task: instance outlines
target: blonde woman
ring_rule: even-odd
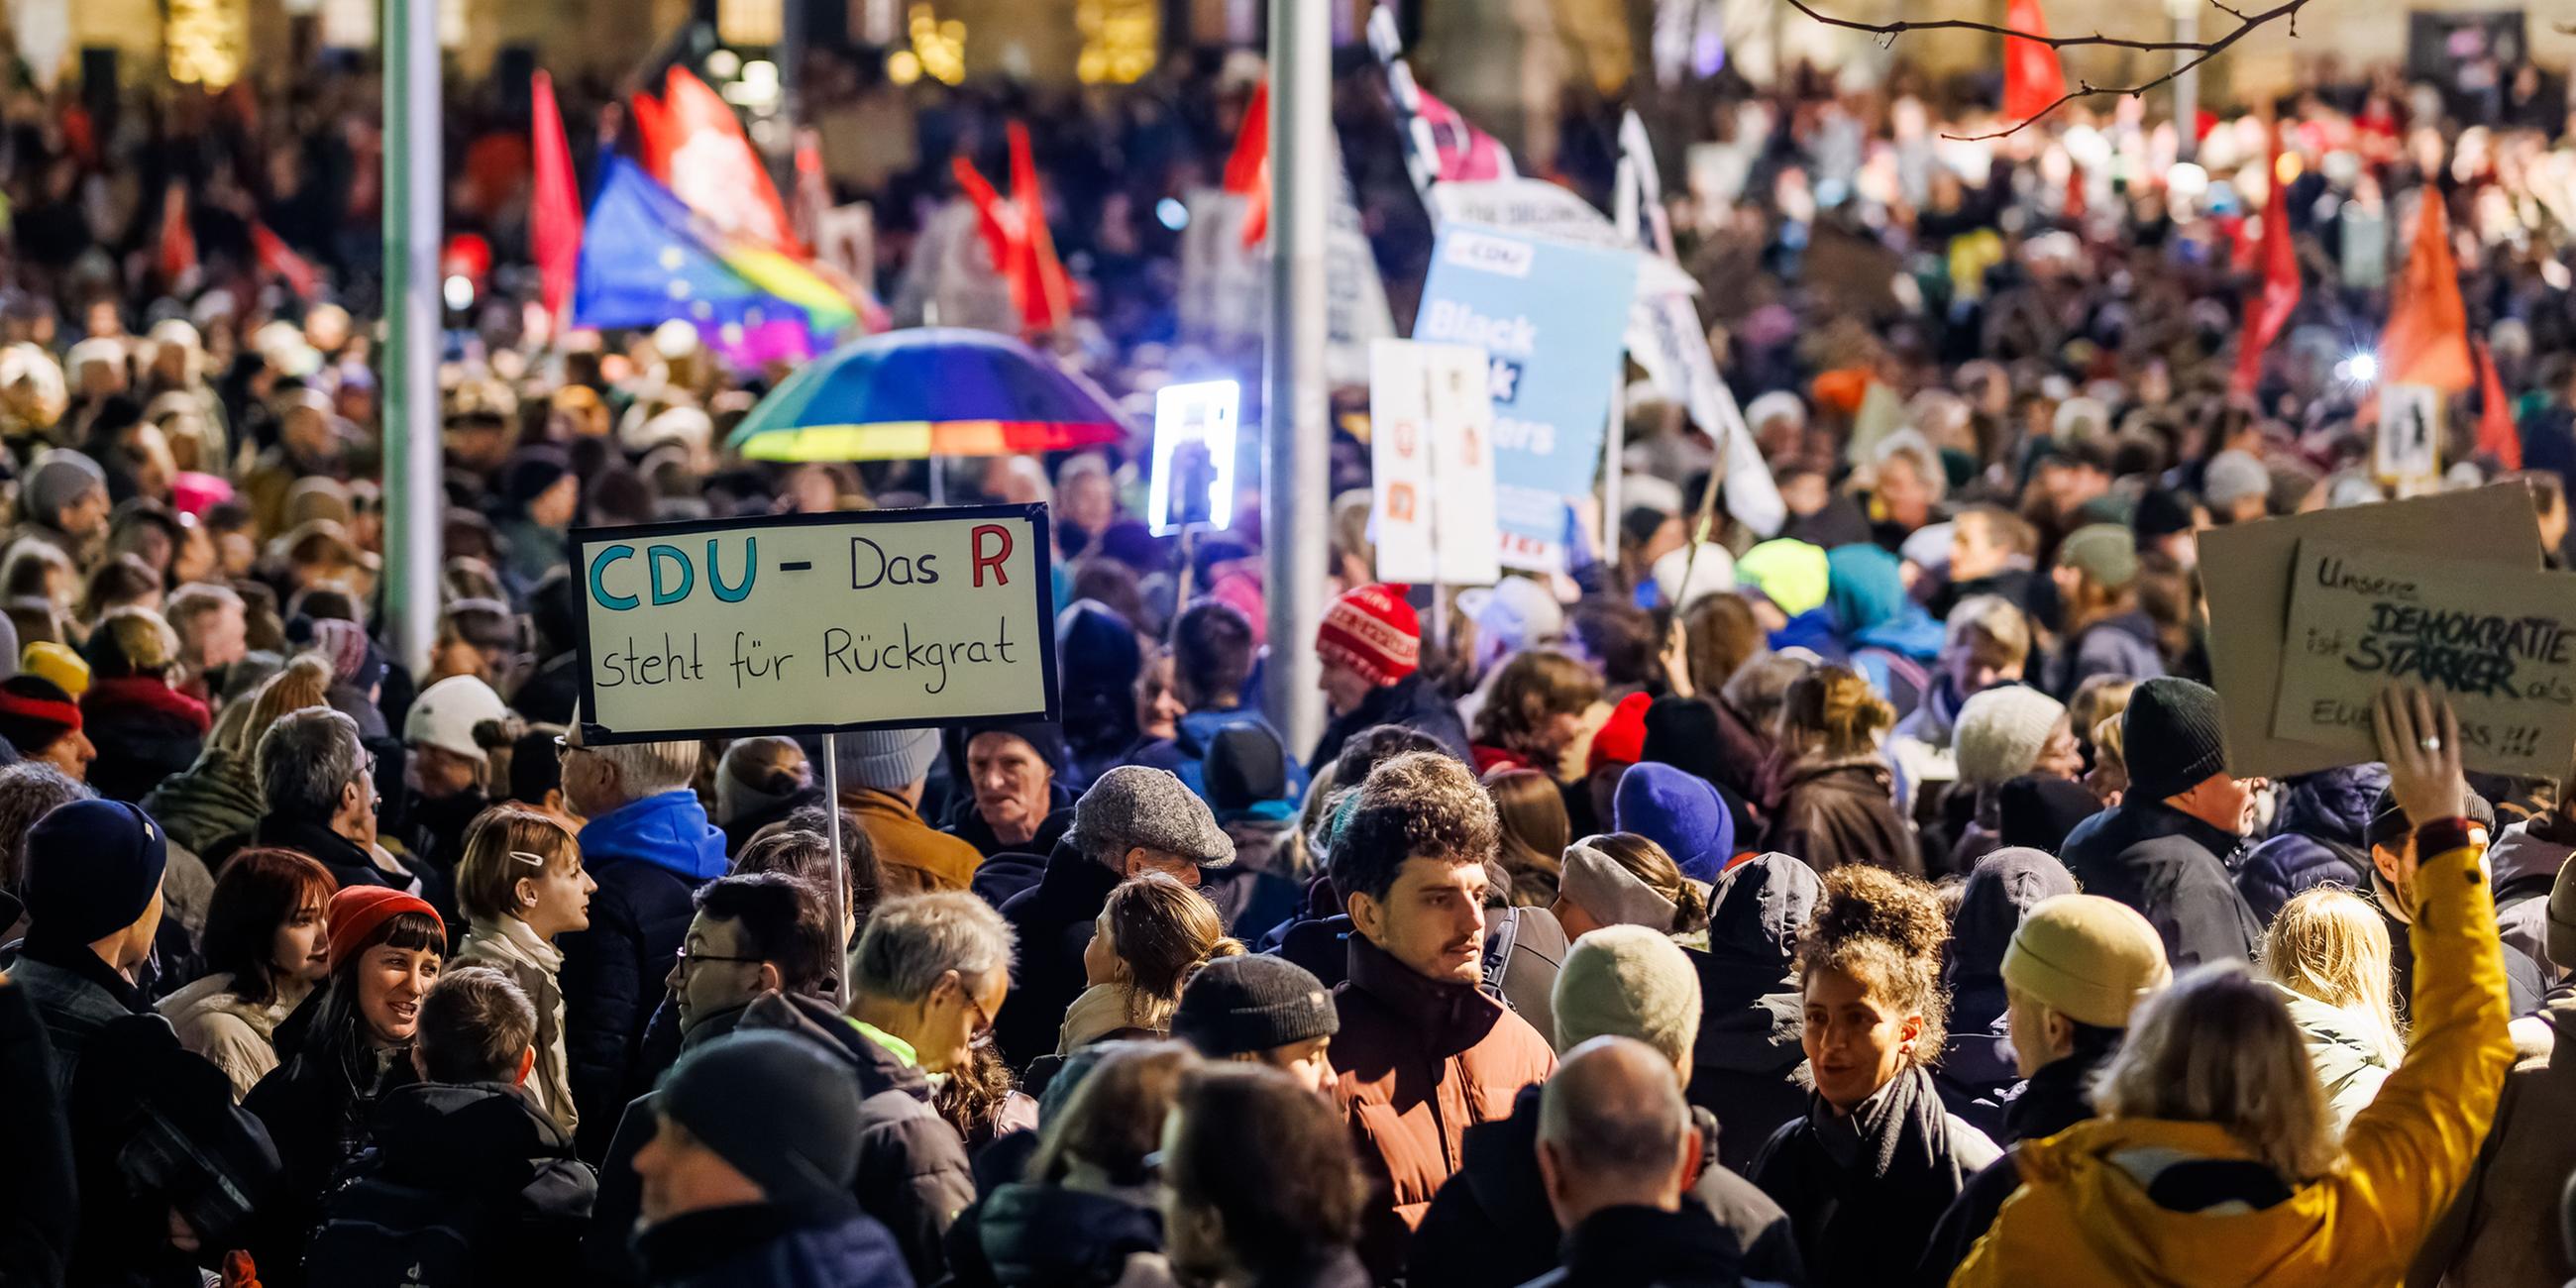
[[[2263,945],[2262,970],[2282,994],[2291,1018],[2303,1035],[2337,1136],[2374,1097],[2404,1054],[2392,1004],[2392,946],[2384,918],[2371,903],[2342,887],[2322,886],[2293,897],[2274,918]]]
[[[563,957],[553,940],[559,935],[589,928],[589,901],[598,884],[584,870],[576,837],[551,815],[524,806],[504,804],[485,811],[469,826],[456,876],[458,901],[470,928],[454,964],[491,966],[509,975],[527,995],[536,1012],[536,1066],[527,1084],[539,1106],[569,1135],[579,1122],[570,1087],[564,1032],[564,997],[559,978]]]
[[[2022,1186],[1950,1281],[1954,1288],[2033,1284],[2201,1285],[2394,1283],[2470,1174],[2513,1058],[2502,946],[2484,870],[2484,834],[2468,820],[2457,719],[2425,690],[2383,692],[2373,721],[2396,801],[2415,826],[2403,873],[2421,894],[2409,937],[2415,954],[2412,1048],[2337,1143],[2302,1037],[2275,987],[2231,962],[2199,967],[2141,1006],[2095,1097],[2102,1117],[2015,1149]]]

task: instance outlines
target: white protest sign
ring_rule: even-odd
[[[814,235],[816,256],[842,273],[852,282],[875,289],[875,233],[872,208],[868,203],[860,202],[823,210],[818,214]]]
[[[2576,737],[2576,577],[2309,538],[2298,545],[2272,735],[2342,751],[2354,761],[2378,759],[2370,704],[2387,683],[2421,683],[2447,693],[2460,719],[2463,761],[2471,768],[2509,775],[2555,777],[2565,772]]]
[[[572,560],[583,594],[579,651],[584,739],[602,742],[929,726],[978,719],[1054,719],[1057,706],[1049,527],[1042,504],[782,516],[579,530],[571,534]]]
[[[1155,536],[1171,535],[1191,525],[1223,530],[1230,526],[1235,489],[1237,421],[1240,391],[1236,381],[1220,380],[1166,386],[1157,392],[1149,493],[1146,518]]]
[[[1482,348],[1381,339],[1371,346],[1371,439],[1374,492],[1372,524],[1379,577],[1396,583],[1490,584],[1500,576],[1492,438],[1493,405],[1486,385],[1488,357]]]
[[[2374,457],[2374,470],[2381,482],[2393,486],[2400,496],[2413,496],[2433,489],[2439,485],[2443,398],[2440,391],[2430,386],[2388,383],[2377,390],[2380,410]]]

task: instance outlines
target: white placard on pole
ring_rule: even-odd
[[[1236,488],[1237,434],[1240,388],[1236,381],[1219,380],[1164,386],[1156,396],[1147,520],[1155,536],[1169,535],[1191,527],[1229,529]]]
[[[2443,398],[2439,390],[2427,385],[2386,384],[2379,387],[2380,415],[2374,458],[2375,473],[2401,497],[2419,495],[2436,489],[2439,485]]]
[[[1484,350],[1471,346],[1379,339],[1371,347],[1371,433],[1374,493],[1373,527],[1379,577],[1403,584],[1487,585],[1500,576],[1492,439],[1493,408],[1487,385],[1488,360]]]

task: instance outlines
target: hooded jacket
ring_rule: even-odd
[[[2558,1239],[2537,1236],[2561,1221],[2561,1192],[2567,1176],[2576,1172],[2576,1134],[2564,1129],[2576,1113],[2576,998],[2563,997],[2536,1016],[2554,1035],[2551,1051],[2522,1059],[2506,1080],[2495,1117],[2471,1179],[2418,1254],[2406,1281],[2410,1288],[2433,1288],[2437,1283],[2476,1288],[2492,1285],[2558,1287],[2576,1278],[2576,1265]]]
[[[2067,703],[2086,680],[2098,675],[2119,676],[2142,680],[2165,676],[2166,669],[2152,619],[2144,611],[2132,610],[2097,621],[2077,632],[2053,660],[2051,695]]]
[[[165,779],[141,800],[142,807],[169,832],[171,840],[197,854],[210,867],[217,866],[249,839],[267,809],[257,787],[254,767],[245,759],[208,744],[192,765]]]
[[[2267,926],[2291,897],[2319,885],[2334,884],[2358,891],[2368,889],[2371,864],[2365,834],[2378,795],[2387,783],[2386,769],[2376,763],[2333,768],[2289,779],[2270,836],[2247,853],[2236,870],[2235,883],[2256,920]]]
[[[2117,1050],[2114,1044],[2080,1050],[2039,1069],[2003,1109],[2003,1131],[1996,1141],[2005,1144],[2048,1137],[2095,1116],[2088,1094],[2099,1070]],[[2014,1154],[2007,1153],[1971,1177],[1958,1199],[1946,1210],[1930,1236],[1918,1280],[1923,1288],[1940,1288],[1989,1229],[2002,1206],[2018,1189],[2021,1181]]]
[[[994,1021],[993,1038],[1006,1064],[1015,1071],[1024,1070],[1030,1061],[1055,1050],[1067,1009],[1086,985],[1082,959],[1096,920],[1122,876],[1066,841],[1054,846],[1036,886],[1011,896],[999,909],[1016,933],[1013,987]]]
[[[2292,1018],[2300,1030],[2326,1100],[2329,1120],[2338,1134],[2345,1130],[2359,1111],[2370,1103],[2387,1079],[2399,1053],[2384,1051],[2361,1018],[2342,1008],[2312,998],[2275,983]]]
[[[2512,1053],[2503,959],[2479,847],[2458,827],[2436,823],[2419,834],[2421,913],[2411,929],[2419,970],[2413,1002],[2414,1032],[2407,1058],[2345,1132],[2342,1165],[2322,1178],[2296,1179],[2282,1201],[2233,1211],[2173,1211],[2155,1201],[2146,1182],[2161,1164],[2195,1159],[2248,1160],[2251,1153],[2218,1124],[2150,1119],[2101,1119],[2017,1148],[2024,1184],[1951,1281],[1962,1288],[2038,1283],[2248,1285],[2269,1283],[2347,1285],[2395,1282],[2469,1176],[2479,1140],[2488,1132]]]
[[[2498,833],[2488,853],[2498,905],[2498,926],[2506,947],[2531,962],[2541,981],[2554,981],[2560,972],[2547,953],[2547,904],[2558,871],[2576,851],[2576,846],[2556,835],[2555,820],[2544,816],[2515,823]]]
[[[1308,776],[1318,775],[1338,756],[1346,740],[1377,725],[1401,725],[1432,738],[1463,763],[1474,765],[1475,761],[1467,731],[1454,705],[1418,672],[1395,683],[1371,690],[1351,712],[1331,718],[1307,763]]]
[[[1206,780],[1207,763],[1221,732],[1242,727],[1263,733],[1276,743],[1287,774],[1286,798],[1291,801],[1302,800],[1308,778],[1280,735],[1259,712],[1244,707],[1190,711],[1175,721],[1175,737],[1150,743],[1126,758],[1129,763],[1165,770],[1180,778],[1189,789],[1215,808],[1216,803]]]
[[[1465,1132],[1460,1170],[1442,1185],[1415,1233],[1409,1251],[1408,1288],[1496,1288],[1523,1283],[1559,1265],[1566,1241],[1550,1206],[1536,1156],[1541,1088],[1523,1088],[1508,1119],[1473,1126]],[[1716,1160],[1719,1126],[1707,1110],[1693,1109],[1703,1135],[1701,1169],[1685,1205],[1715,1220],[1719,1236],[1701,1241],[1724,1253],[1718,1264],[1740,1267],[1753,1277],[1795,1283],[1805,1277],[1787,1217],[1770,1197]]]
[[[1944,1111],[1928,1071],[1911,1065],[1847,1115],[1838,1115],[1818,1096],[1807,1115],[1781,1128],[1764,1146],[1748,1175],[1791,1216],[1811,1284],[1821,1288],[1895,1283],[1913,1274],[1938,1220],[1964,1189],[1968,1179],[2001,1154],[1988,1137]]]
[[[2239,844],[2238,838],[2159,801],[2126,799],[2118,806],[2091,817],[2070,833],[2060,856],[2086,892],[2114,899],[2141,913],[2157,929],[2175,972],[2216,959],[2251,960],[2264,930],[2233,883],[2227,861]]]
[[[1132,1255],[1158,1252],[1164,1247],[1160,1215],[1149,1203],[1052,1184],[1016,1182],[998,1187],[980,1208],[979,1247],[991,1278],[958,1277],[958,1285],[992,1284],[1004,1288],[1107,1288],[1120,1282]]]
[[[942,1238],[951,1223],[976,1197],[963,1142],[931,1106],[932,1089],[926,1076],[824,1001],[798,996],[767,994],[751,1003],[737,1030],[785,1029],[813,1041],[848,1066],[860,1098],[860,1162],[852,1192],[860,1208],[888,1229],[916,1281],[932,1284],[946,1272]]]
[[[1987,857],[1970,875],[1954,920],[1943,974],[1951,997],[1946,1044],[1934,1076],[1948,1110],[1991,1136],[2002,1129],[2007,1092],[2021,1081],[2005,1028],[2006,998],[2001,972],[2002,960],[2023,915],[2041,899],[2077,892],[2075,883],[2062,864],[2044,852],[2025,848],[2001,851]]]
[[[1353,1131],[1360,1170],[1370,1183],[1358,1248],[1361,1258],[1381,1280],[1393,1279],[1403,1268],[1407,1243],[1440,1187],[1461,1165],[1467,1128],[1509,1117],[1521,1088],[1545,1080],[1555,1068],[1555,1055],[1533,1027],[1473,985],[1436,982],[1418,974],[1358,934],[1349,938],[1349,978],[1334,991],[1340,1024],[1328,1054],[1336,1076],[1331,1095]]]
[[[540,1288],[578,1282],[579,1242],[590,1217],[597,1184],[591,1169],[574,1158],[571,1137],[526,1099],[518,1087],[502,1083],[422,1084],[389,1093],[378,1111],[374,1144],[324,1206],[324,1221],[331,1221],[356,1194],[347,1188],[349,1180],[372,1178],[424,1193],[422,1216],[480,1202],[487,1217],[474,1247],[478,1284]],[[316,1258],[316,1281],[327,1282],[328,1264]]]
[[[709,822],[695,794],[684,789],[641,798],[587,823],[578,837],[585,867],[599,886],[590,899],[588,929],[559,936],[568,1079],[580,1124],[576,1135],[584,1158],[601,1157],[630,1093],[628,1082],[646,1027],[694,913],[694,890],[728,870],[722,833]]]
[[[1885,765],[1874,758],[1795,766],[1785,773],[1780,801],[1763,848],[1797,856],[1820,874],[1848,863],[1866,864],[1920,877],[1924,869],[1913,827],[1895,807],[1892,775]]]
[[[1774,1131],[1805,1114],[1808,1092],[1797,1076],[1803,1063],[1801,1002],[1791,972],[1796,940],[1821,895],[1821,884],[1811,867],[1786,854],[1767,853],[1730,868],[1712,896],[1706,951],[1685,949],[1699,974],[1704,1009],[1686,1098],[1717,1116],[1717,1158],[1728,1169],[1741,1174]]]

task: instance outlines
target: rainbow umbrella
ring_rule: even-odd
[[[1005,335],[960,328],[912,328],[854,340],[797,371],[752,409],[729,439],[729,445],[747,459],[800,462],[991,456],[1076,449],[1116,442],[1127,432],[1105,396],[1088,381],[1059,369],[1020,341]]]

